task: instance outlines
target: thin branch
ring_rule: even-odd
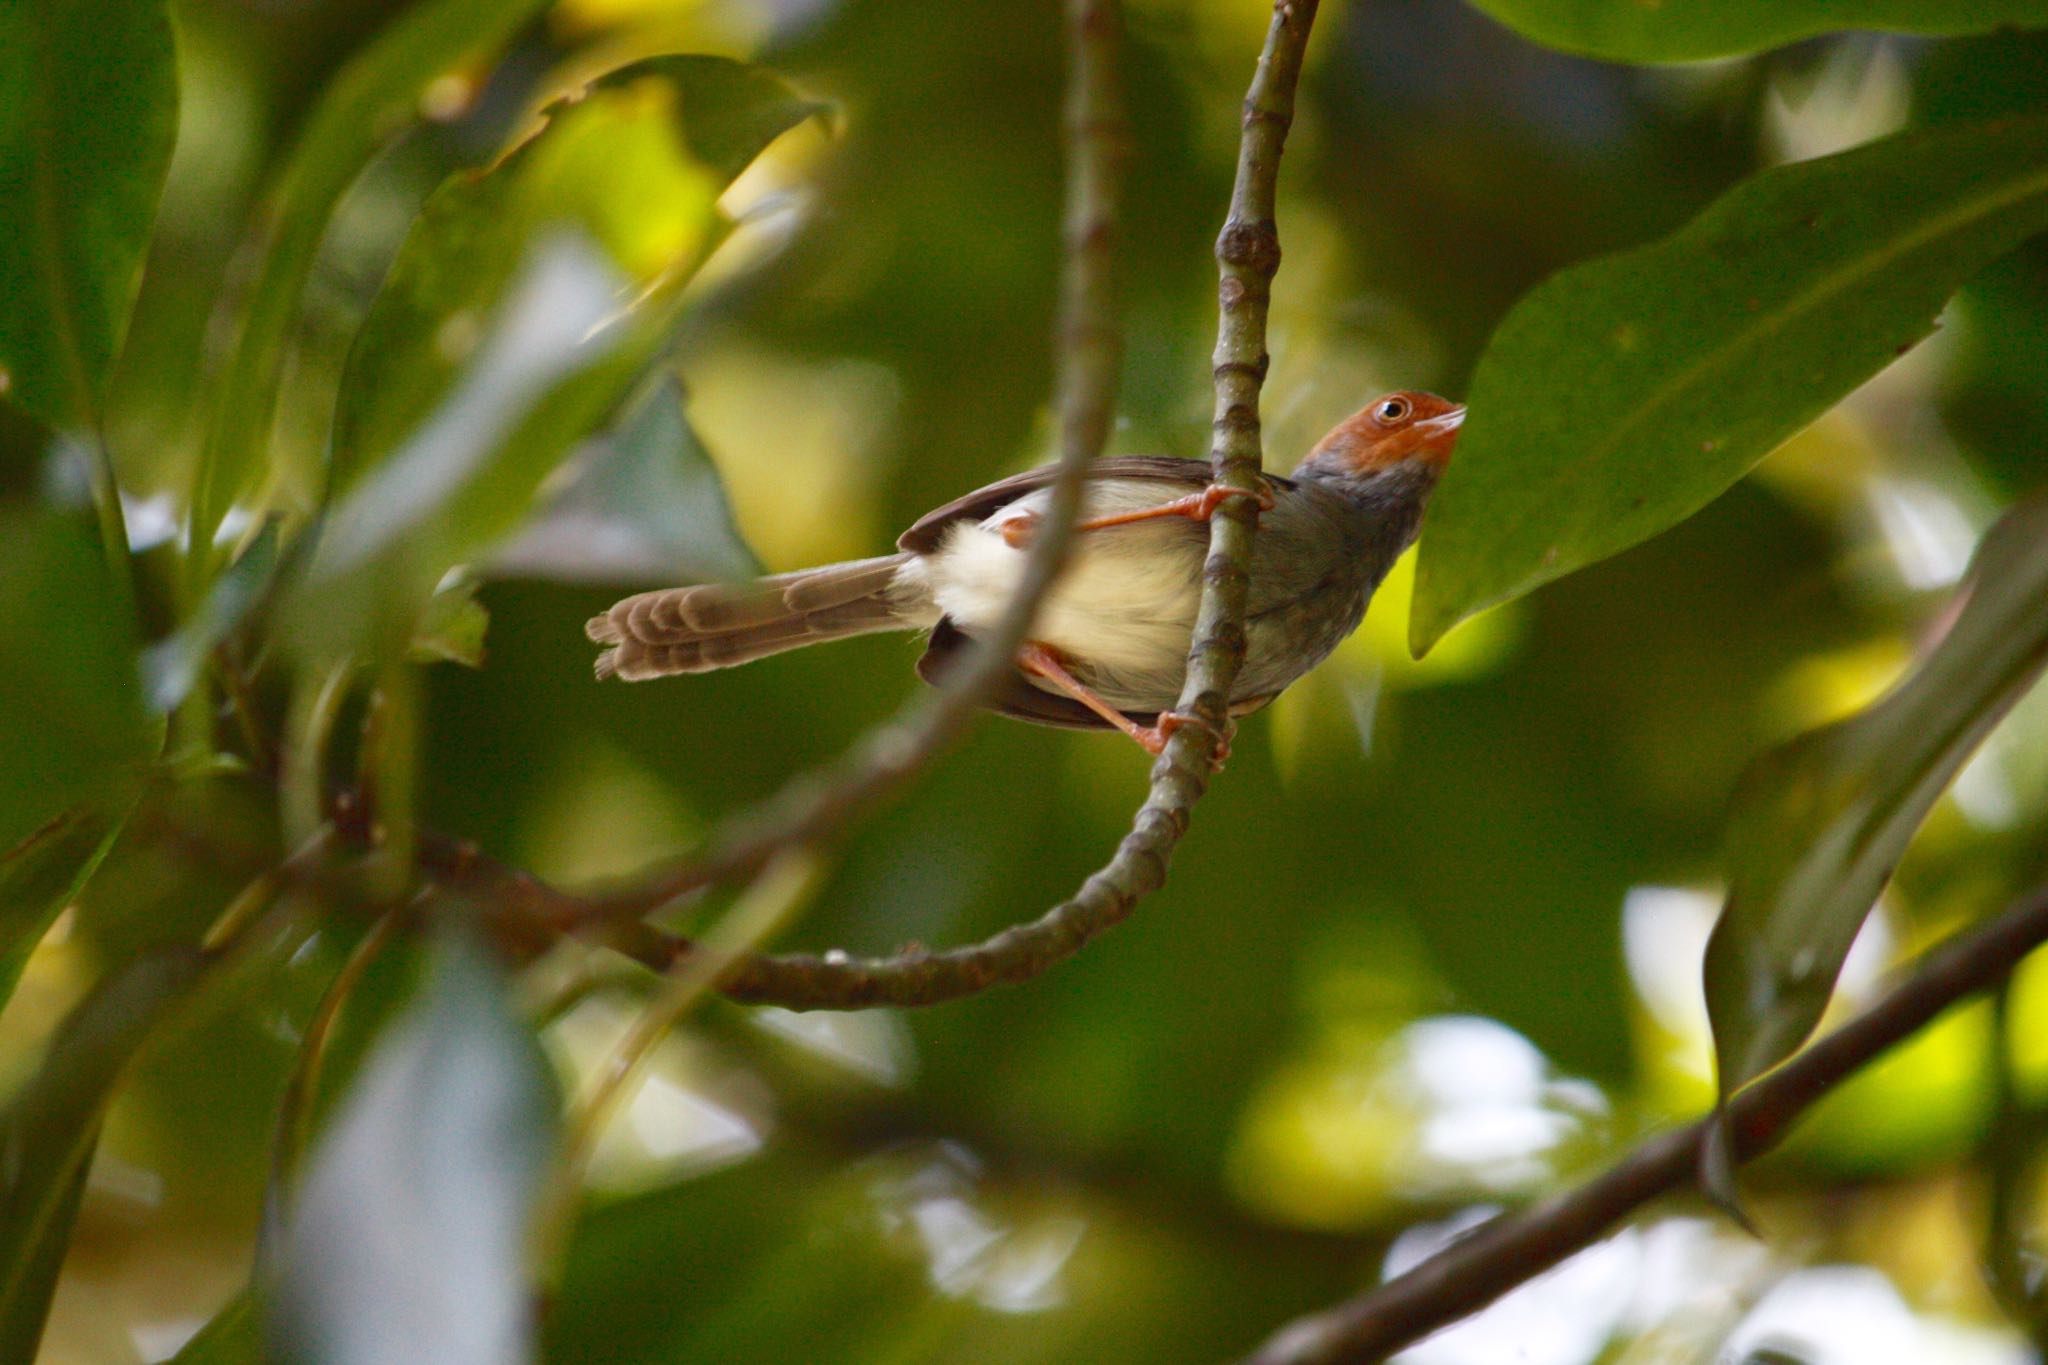
[[[639,917],[695,889],[755,872],[781,847],[811,843],[835,831],[864,804],[913,774],[979,701],[967,685],[1002,674],[1019,632],[1005,648],[989,650],[929,707],[884,730],[831,771],[788,790],[689,864],[604,896],[578,896],[490,858],[470,842],[419,829],[416,851],[422,873],[489,911],[503,949],[538,956],[565,930],[607,945],[662,972],[693,951],[689,940],[657,930]],[[845,954],[740,957],[721,978],[718,989],[735,1000],[801,1009],[932,1005],[1039,975],[1127,916],[1140,898],[1163,884],[1168,859],[1207,783],[1212,734],[1190,725],[1175,733],[1153,770],[1149,794],[1113,857],[1066,902],[974,945],[873,957]],[[1076,169],[1070,189],[1062,396],[1063,476],[1057,515],[1039,536],[1011,626],[1022,632],[1023,598],[1042,593],[1074,509],[1068,495],[1109,430],[1118,350],[1109,293],[1109,254],[1116,227],[1114,184],[1124,142],[1112,60],[1120,26],[1115,0],[1070,0],[1076,63],[1067,127]],[[1275,185],[1316,0],[1283,0],[1277,5],[1244,109],[1244,132],[1229,216],[1218,242],[1220,324],[1215,358],[1216,416],[1212,461],[1216,480],[1249,489],[1260,465],[1258,398],[1266,367],[1265,326],[1270,283],[1280,258],[1274,222]],[[1212,520],[1210,552],[1180,709],[1200,715],[1220,732],[1228,720],[1225,699],[1244,655],[1243,613],[1254,519],[1248,498],[1229,500]],[[377,843],[368,811],[346,799],[331,812],[336,829],[357,848]]]
[[[1168,861],[1207,782],[1211,748],[1228,723],[1227,698],[1245,652],[1243,620],[1256,512],[1251,497],[1228,500],[1213,519],[1203,590],[1180,708],[1210,722],[1177,730],[1152,772],[1150,791],[1114,856],[1069,899],[1034,920],[967,947],[872,957],[836,953],[743,958],[720,983],[734,999],[802,1009],[932,1005],[1039,975],[1127,916],[1142,897],[1163,885]],[[1228,218],[1218,241],[1220,323],[1213,365],[1216,394],[1212,464],[1215,481],[1251,491],[1262,461],[1257,400],[1267,367],[1265,332],[1270,285],[1280,257],[1275,220],[1276,179],[1317,0],[1279,0],[1245,104],[1240,154]],[[1076,162],[1069,216],[1070,271],[1063,334],[1070,346],[1063,395],[1066,454],[1100,446],[1109,418],[1115,348],[1101,281],[1115,218],[1106,214],[1112,158],[1122,142],[1107,54],[1118,28],[1117,8],[1106,0],[1071,0],[1078,72],[1068,127]],[[743,835],[722,843],[705,859],[653,882],[594,902],[610,942],[646,962],[687,949],[687,944],[626,920],[699,885],[755,870],[774,848],[833,829],[857,804],[909,772],[930,750],[907,744],[892,731],[871,744],[868,766],[804,792]],[[1021,634],[1004,634],[1005,649],[981,654],[979,667],[999,675]],[[575,914],[566,923],[589,925],[590,914]]]
[[[1707,1120],[1650,1139],[1601,1177],[1525,1212],[1496,1218],[1393,1280],[1284,1328],[1247,1359],[1246,1365],[1352,1365],[1376,1361],[1468,1315],[1595,1242],[1646,1202],[1694,1182]],[[1737,1161],[1753,1160],[1779,1143],[1809,1107],[1880,1054],[1930,1023],[1957,1002],[2006,978],[2029,951],[2048,941],[2048,890],[2043,890],[1975,931],[1959,934],[1925,955],[1908,976],[1870,1009],[1737,1095],[1729,1107]]]
[[[838,832],[866,806],[900,787],[963,731],[1013,668],[1015,654],[1072,548],[1089,466],[1103,453],[1112,424],[1122,352],[1116,305],[1115,246],[1120,224],[1122,172],[1129,149],[1117,62],[1122,30],[1119,0],[1069,0],[1070,71],[1065,112],[1069,167],[1065,215],[1066,250],[1058,328],[1060,457],[1047,512],[1004,616],[933,695],[877,729],[835,763],[794,784],[713,835],[700,855],[617,893],[588,899],[574,921],[633,919],[701,887],[753,875],[783,848],[818,845]]]

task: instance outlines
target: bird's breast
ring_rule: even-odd
[[[1199,602],[1207,527],[1181,518],[1164,518],[1081,535],[1066,568],[1042,604],[1032,637],[1062,654],[1080,677],[1114,703],[1136,709],[1157,709],[1177,696]],[[1021,580],[1029,538],[1005,539],[1005,528],[1043,513],[1044,496],[1034,493],[982,522],[957,522],[926,560],[925,573],[932,599],[942,613],[971,636],[996,624]],[[1085,516],[1102,516],[1159,505],[1179,491],[1155,480],[1103,480],[1091,485]]]

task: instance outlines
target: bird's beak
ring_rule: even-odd
[[[1416,450],[1440,464],[1448,462],[1467,411],[1466,406],[1460,405],[1450,411],[1437,416],[1416,421],[1409,430],[1416,435]]]

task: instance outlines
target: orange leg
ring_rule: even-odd
[[[1076,532],[1084,532],[1160,518],[1174,516],[1200,521],[1209,520],[1222,503],[1231,497],[1252,497],[1261,511],[1271,510],[1276,499],[1270,489],[1263,487],[1253,494],[1219,484],[1211,484],[1201,491],[1153,507],[1079,521],[1076,525]],[[1035,538],[1040,518],[1035,514],[1026,514],[1002,523],[1001,536],[1011,548],[1026,549]]]
[[[1219,484],[1210,484],[1201,491],[1152,507],[1078,522],[1077,530],[1089,531],[1163,517],[1178,516],[1199,521],[1209,520],[1224,501],[1234,497],[1250,497],[1255,499],[1261,512],[1274,507],[1274,496],[1270,489],[1262,487],[1254,493]]]
[[[1175,731],[1188,724],[1208,729],[1207,723],[1196,716],[1170,711],[1161,713],[1153,727],[1141,726],[1084,685],[1069,672],[1055,651],[1036,642],[1026,642],[1019,650],[1017,661],[1023,671],[1045,679],[1132,739],[1154,756],[1161,753]],[[1211,760],[1212,768],[1219,770],[1229,755],[1229,736],[1216,734]]]

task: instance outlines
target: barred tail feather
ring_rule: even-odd
[[[890,592],[898,571],[910,556],[899,554],[775,576],[747,584],[709,584],[661,590],[626,598],[587,623],[586,632],[594,642],[610,646],[599,655],[594,669],[599,680],[615,676],[628,681],[722,669],[809,644],[877,631],[912,628],[916,622],[902,615]]]

